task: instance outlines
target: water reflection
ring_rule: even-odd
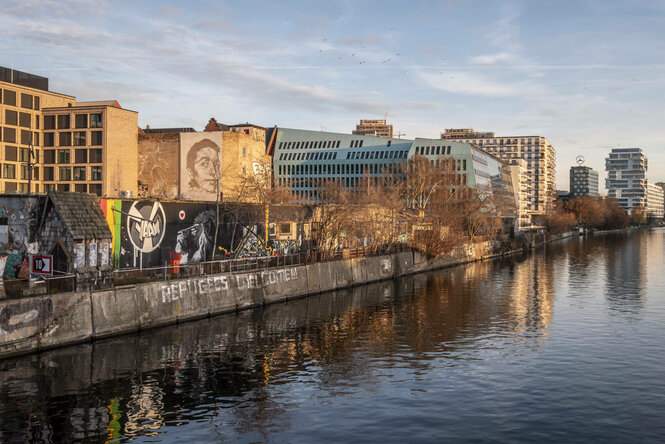
[[[33,441],[44,442],[126,440],[140,436],[166,438],[186,427],[188,440],[220,440],[267,441],[302,426],[297,413],[303,399],[317,398],[322,405],[340,402],[348,409],[360,393],[386,396],[385,386],[412,380],[409,390],[427,390],[429,380],[443,369],[466,368],[499,355],[504,359],[514,359],[544,349],[549,340],[559,283],[565,289],[598,286],[599,264],[605,263],[605,296],[611,309],[622,313],[642,310],[645,279],[646,237],[576,240],[520,257],[474,264],[294,301],[236,315],[230,315],[0,362],[0,441]],[[662,231],[657,244],[662,248]]]

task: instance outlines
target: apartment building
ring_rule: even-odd
[[[555,177],[556,173],[556,151],[545,137],[537,136],[519,136],[501,137],[492,132],[476,132],[471,128],[461,129],[447,129],[441,135],[441,139],[463,141],[475,144],[485,151],[503,160],[522,159],[527,163],[527,182],[530,201],[527,206],[527,211],[532,217],[545,214],[553,208],[556,195]]]
[[[586,195],[599,195],[598,182],[598,172],[594,171],[592,168],[584,166],[574,166],[570,168],[569,181],[570,197],[573,198]]]
[[[353,135],[364,135],[381,137],[386,138],[393,138],[393,124],[387,124],[387,122],[384,118],[383,120],[360,120],[360,122],[352,132]]]
[[[50,190],[87,192],[103,196],[119,196],[136,192],[137,138],[138,118],[136,112],[122,109],[115,101],[103,102],[77,102],[75,97],[48,91],[48,78],[0,67],[0,125],[2,136],[0,140],[0,192],[45,192]]]
[[[614,197],[622,208],[626,210],[628,214],[632,213],[633,208],[639,208],[644,209],[647,205],[647,182],[646,175],[648,167],[648,161],[641,148],[616,148],[611,150],[608,156],[605,160],[605,164],[607,173],[606,184],[608,195]]]
[[[528,206],[531,200],[529,192],[527,169],[527,164],[525,160],[519,159],[510,159],[506,167],[507,170],[511,176],[511,180],[513,188],[514,197],[517,204],[517,214],[518,212],[517,229],[520,230],[530,229],[531,224],[531,217],[528,211]]]
[[[647,218],[652,219],[663,219],[664,215],[665,197],[665,193],[662,187],[656,184],[647,183],[647,203],[646,212]]]

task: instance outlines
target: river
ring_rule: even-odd
[[[659,441],[665,437],[665,267],[665,231],[654,229],[570,239],[521,256],[466,265],[228,315],[55,350],[44,353],[0,361],[0,442],[127,442],[392,442],[509,441],[514,442]]]

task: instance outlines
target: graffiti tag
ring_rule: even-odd
[[[166,219],[163,207],[160,202],[140,202],[138,201],[133,203],[129,210],[127,218],[127,230],[130,241],[137,250],[143,253],[148,253],[156,249],[161,243],[164,236]]]

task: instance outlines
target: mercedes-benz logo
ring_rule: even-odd
[[[576,158],[576,160],[577,164],[581,166],[582,165],[584,164],[585,160],[584,156],[580,155],[579,154]]]

